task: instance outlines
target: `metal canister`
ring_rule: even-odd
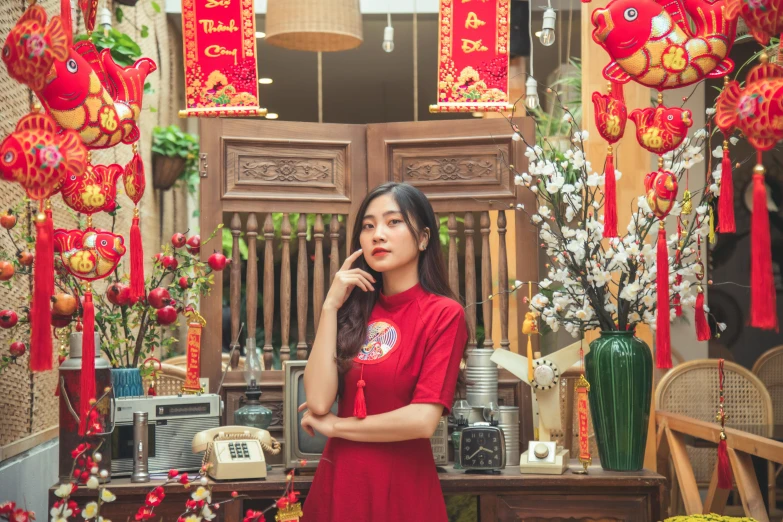
[[[474,348],[468,351],[467,364],[465,372],[466,378],[468,382],[466,392],[468,402],[473,406],[483,406],[493,402],[498,403],[498,369],[496,364],[492,362],[490,358],[494,350],[482,348]]]
[[[131,483],[141,483],[150,481],[150,476],[148,470],[148,458],[149,454],[148,441],[148,413],[139,411],[133,413],[133,437],[134,435],[133,450],[134,454],[133,459],[133,471],[131,477]]]
[[[61,481],[69,481],[79,477],[73,477],[74,459],[72,452],[85,440],[78,434],[79,420],[73,416],[78,412],[80,400],[80,386],[82,359],[82,332],[72,332],[69,339],[69,356],[59,367],[59,378],[57,385],[59,396],[59,477]],[[100,338],[97,331],[95,337],[96,355],[95,364],[96,393],[99,399],[111,385],[111,367],[108,361],[100,357]],[[111,472],[111,435],[90,436],[87,440],[100,453],[102,458],[99,467]],[[112,409],[111,399],[108,395],[97,403],[95,407],[105,431],[112,431],[111,421]],[[98,478],[103,483],[110,481],[110,474],[105,478]],[[92,455],[91,452],[77,457]]]
[[[506,443],[506,459],[507,465],[518,465],[520,458],[520,438],[519,415],[519,406],[500,406],[500,414],[499,425],[503,431]]]

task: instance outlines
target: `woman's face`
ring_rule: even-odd
[[[405,222],[399,206],[391,194],[385,194],[373,199],[368,206],[361,224],[360,244],[364,254],[365,259],[370,267],[377,272],[388,272],[418,261],[420,242],[427,242],[426,236],[418,241]]]

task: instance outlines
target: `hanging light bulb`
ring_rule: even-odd
[[[545,46],[551,46],[555,41],[555,31],[556,13],[553,8],[549,7],[544,11],[542,30],[537,35],[539,38],[541,44]]]
[[[108,37],[109,32],[112,26],[112,16],[111,12],[108,8],[104,7],[99,11],[99,26],[103,29],[104,37]]]
[[[394,49],[394,29],[391,23],[391,16],[389,12],[387,15],[387,25],[384,29],[384,33],[382,47],[383,50],[388,53],[392,52]]]
[[[526,89],[525,103],[528,109],[533,110],[539,107],[539,97],[537,91],[537,81],[530,75],[525,83]]]

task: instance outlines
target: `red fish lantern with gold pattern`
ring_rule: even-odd
[[[783,31],[783,0],[726,0],[725,17],[729,20],[735,20],[739,15],[744,20],[751,34],[759,44],[765,46],[769,44],[770,37],[780,35]]]
[[[591,19],[594,27],[593,40],[607,51],[612,60],[603,71],[605,79],[623,84],[632,80],[642,85],[660,90],[679,88],[696,83],[706,78],[720,78],[731,72],[735,65],[728,56],[736,33],[736,20],[729,21],[724,14],[726,0],[671,0],[663,3],[652,0],[612,0],[606,7],[594,10]],[[686,12],[696,25],[693,31],[685,16]]]
[[[55,250],[59,255],[65,269],[74,276],[88,282],[85,286],[83,306],[83,331],[82,364],[80,381],[79,428],[80,435],[85,435],[86,425],[91,399],[95,398],[95,344],[94,340],[95,322],[95,313],[92,292],[89,282],[107,277],[113,273],[125,252],[123,238],[111,232],[89,228],[85,230],[76,229],[72,230],[58,229],[54,232]]]
[[[59,134],[57,125],[48,115],[32,113],[25,116],[18,122],[15,131],[0,143],[0,171],[3,179],[19,183],[30,198],[39,201],[40,209],[35,219],[36,237],[33,290],[30,313],[31,331],[31,341],[30,369],[35,372],[52,369],[52,352],[50,300],[54,292],[54,277],[53,224],[51,210],[45,202],[60,190],[66,178],[73,176],[81,176],[86,169],[87,152],[76,131],[69,131]]]
[[[625,104],[621,84],[610,82],[608,88],[609,94],[602,95],[598,92],[593,92],[592,99],[594,106],[595,123],[601,137],[608,142],[605,170],[604,209],[604,237],[617,237],[616,179],[613,156],[613,145],[623,137],[627,119],[627,109]]]
[[[63,199],[67,206],[79,213],[90,215],[99,212],[112,212],[116,207],[117,181],[122,174],[124,169],[121,165],[113,164],[107,166],[90,164],[82,175],[72,174],[65,179],[61,191]]]
[[[692,114],[690,110],[677,107],[669,108],[661,104],[654,108],[636,109],[630,113],[630,118],[636,126],[636,137],[638,142],[642,147],[655,154],[662,155],[674,150],[683,142],[692,124]]]
[[[759,65],[755,66],[748,75],[743,88],[735,81],[727,83],[717,101],[715,123],[721,128],[738,128],[757,151],[757,163],[753,170],[753,207],[751,227],[751,295],[750,326],[768,330],[776,330],[778,326],[776,296],[771,259],[771,245],[766,188],[764,179],[765,169],[762,163],[762,152],[772,149],[783,137],[783,107],[780,102],[783,98],[783,68],[768,62],[767,54],[763,54]]]

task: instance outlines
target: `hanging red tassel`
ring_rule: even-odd
[[[671,352],[669,305],[668,248],[666,242],[666,233],[663,220],[660,221],[657,245],[657,309],[656,332],[656,368],[667,369],[672,367]]]
[[[60,0],[60,6],[61,10],[60,15],[68,42],[69,48],[72,41],[72,32],[73,28],[72,15],[70,0]]]
[[[625,102],[624,98],[623,85],[617,82],[611,82],[611,96],[616,100],[624,104]]]
[[[753,181],[753,207],[751,227],[751,303],[750,326],[766,330],[778,330],[776,298],[771,259],[771,246],[766,189],[764,181],[765,170],[761,162],[761,153],[758,151],[758,162],[754,168]]]
[[[138,208],[135,208],[130,231],[130,291],[131,301],[134,303],[141,299],[145,299],[144,271],[143,256],[143,248],[139,223]]]
[[[53,224],[50,210],[45,213],[41,212],[35,217],[36,235],[35,260],[33,269],[34,286],[30,314],[30,369],[34,372],[52,370],[51,300],[54,290],[54,261]]]
[[[366,404],[364,390],[366,384],[363,379],[363,375],[364,365],[362,365],[361,375],[359,380],[357,383],[357,388],[354,406],[354,417],[361,419],[363,419],[367,417]]]
[[[724,390],[724,359],[718,359],[719,382],[719,410],[718,417],[721,425],[720,440],[718,446],[718,489],[728,490],[732,489],[732,474],[727,445],[725,430],[725,411],[724,407],[725,403]]]
[[[695,322],[698,341],[706,341],[710,339],[711,333],[704,308],[705,302],[704,294],[701,287],[699,287],[695,307]]]
[[[80,401],[79,418],[80,420],[79,431],[80,436],[85,436],[86,432],[89,411],[91,406],[90,401],[95,399],[95,351],[96,349],[94,335],[95,331],[95,314],[91,290],[88,288],[84,295],[83,314],[83,321],[84,325],[82,341],[82,361],[80,381]]]
[[[613,160],[613,147],[609,144],[607,152],[605,174],[604,207],[604,230],[603,234],[605,238],[612,238],[617,237],[617,215],[616,192],[616,182],[614,165]]]
[[[735,233],[736,229],[734,211],[734,192],[731,161],[729,155],[728,140],[723,141],[723,153],[721,173],[720,195],[718,199],[718,210],[720,233]]]

